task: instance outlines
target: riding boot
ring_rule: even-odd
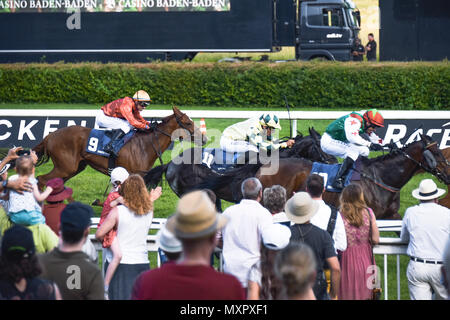
[[[121,129],[116,129],[112,134],[111,139],[108,143],[104,148],[104,151],[108,153],[112,156],[117,158],[118,155],[115,152],[113,146],[114,142],[122,138],[125,134]]]
[[[348,173],[349,171],[352,167],[354,163],[354,160],[349,157],[347,157],[342,164],[337,174],[334,182],[332,185],[332,187],[339,190],[344,188],[344,184]]]

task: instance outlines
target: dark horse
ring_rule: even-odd
[[[201,164],[201,148],[192,148],[184,151],[170,162],[162,166],[155,167],[144,176],[145,183],[149,186],[153,186],[157,184],[161,181],[163,173],[166,173],[166,179],[174,192],[179,197],[205,183],[209,180],[222,175],[214,172],[206,166]],[[309,130],[310,135],[305,137],[300,135],[295,138],[295,143],[290,149],[282,149],[279,154],[280,158],[288,158],[290,159],[303,157],[315,161],[320,161],[326,163],[337,163],[337,159],[323,152],[320,147],[320,134],[311,127]],[[234,188],[222,188],[216,191],[217,197],[232,202],[235,196],[232,193]],[[235,183],[239,183],[243,181],[238,179]],[[183,161],[183,159],[189,159],[192,161]]]
[[[408,182],[417,171],[421,169],[434,175],[440,180],[447,184],[450,182],[450,177],[446,171],[448,166],[436,143],[432,141],[430,137],[421,135],[421,140],[410,144],[400,149],[392,150],[389,154],[370,159],[363,157],[361,161],[361,181],[354,181],[362,186],[366,203],[373,209],[378,219],[402,219],[398,213],[399,205],[398,197],[400,189]],[[223,188],[240,190],[239,185],[234,182],[253,176],[259,178],[263,186],[267,187],[276,184],[285,186],[289,198],[296,191],[305,191],[306,181],[312,168],[312,162],[305,159],[280,159],[278,174],[268,175],[261,174],[261,169],[269,165],[247,165],[212,180],[205,186],[215,191],[219,190],[223,192]],[[340,193],[324,192],[324,198],[326,202],[338,207]],[[234,198],[235,203],[241,198]]]
[[[206,139],[191,119],[177,108],[173,106],[173,114],[164,118],[149,131],[138,131],[121,149],[115,162],[116,166],[124,167],[128,172],[142,174],[150,170],[154,163],[169,146],[173,138],[185,138],[188,132],[194,142],[201,140],[202,144],[206,143]],[[108,158],[86,152],[87,140],[92,129],[80,126],[70,126],[51,133],[38,145],[33,148],[39,158],[38,165],[47,162],[51,158],[54,166],[53,170],[47,174],[38,177],[40,186],[44,185],[50,179],[57,177],[62,178],[66,181],[81,172],[88,165],[104,174],[108,175]]]

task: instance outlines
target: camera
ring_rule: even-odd
[[[20,156],[26,155],[30,155],[30,150],[22,149],[24,150],[21,150],[17,151],[17,155]]]

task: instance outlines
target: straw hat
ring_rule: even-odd
[[[431,200],[439,197],[443,195],[446,191],[443,189],[438,188],[435,182],[431,179],[425,179],[420,182],[419,188],[418,188],[412,191],[412,196],[417,199],[422,200]]]
[[[166,226],[168,230],[175,234],[178,239],[195,239],[204,237],[210,235],[225,226],[227,219],[216,211],[214,204],[213,204],[205,191],[194,191],[184,195],[179,200],[174,218],[167,221]]]
[[[166,228],[166,225],[163,225],[156,235],[156,241],[158,246],[164,251],[174,253],[181,252],[182,250],[182,245],[180,241],[175,237],[175,235]],[[172,217],[171,217],[167,220],[169,221],[174,219],[173,215]]]
[[[285,206],[285,211],[288,219],[297,224],[302,224],[310,220],[317,212],[319,208],[319,204],[311,198],[309,194],[305,192],[299,192],[294,194],[294,196],[290,198],[287,202]]]

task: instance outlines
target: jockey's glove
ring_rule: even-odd
[[[374,151],[383,151],[383,146],[380,145],[375,143],[371,143],[369,147],[369,150]]]

